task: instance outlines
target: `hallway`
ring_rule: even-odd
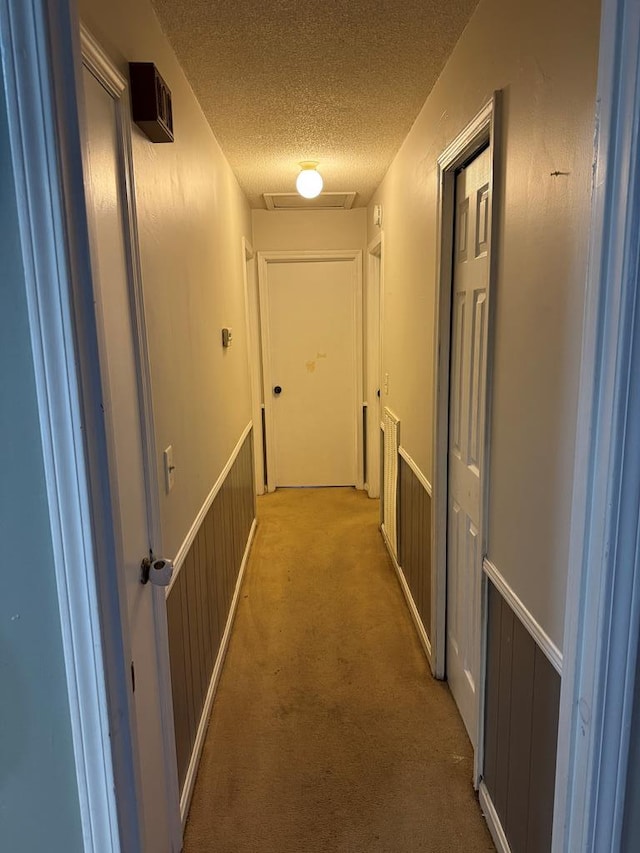
[[[494,850],[471,785],[473,754],[447,686],[432,678],[378,529],[379,503],[352,489],[280,490],[258,500],[258,530],[243,585],[236,619],[206,738],[185,835],[184,852],[217,851],[224,853],[311,853],[315,851],[386,851],[392,853]]]

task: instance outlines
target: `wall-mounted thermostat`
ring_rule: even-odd
[[[232,342],[232,328],[222,328],[222,343],[223,347],[227,348],[231,346]]]

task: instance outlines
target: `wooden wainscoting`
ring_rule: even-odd
[[[401,454],[399,473],[399,561],[418,613],[429,638],[431,637],[431,498],[429,493],[405,458]]]
[[[547,853],[551,848],[556,754],[561,676],[492,581],[488,579],[488,615],[486,683],[485,744],[483,782],[491,799],[512,853]]]
[[[404,594],[420,640],[431,665],[431,643],[430,639],[431,615],[431,508],[430,487],[413,460],[401,447],[398,454],[398,484],[395,492],[396,508],[397,553],[387,537],[381,513],[381,531]],[[381,473],[384,481],[385,454],[383,452]],[[384,492],[381,488],[381,498]]]
[[[184,796],[186,787],[192,785],[197,763],[197,743],[200,732],[206,727],[207,697],[211,697],[213,676],[218,675],[224,652],[223,640],[230,615],[239,573],[247,550],[255,518],[252,435],[250,430],[200,526],[167,599],[167,611],[178,774],[183,803],[189,801],[190,791]]]

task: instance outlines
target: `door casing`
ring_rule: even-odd
[[[367,473],[365,488],[371,498],[379,498],[381,483],[379,438],[381,418],[381,400],[379,396],[382,366],[382,314],[384,281],[383,270],[384,248],[384,233],[381,231],[367,246],[366,315],[366,376],[364,377],[366,402],[366,415],[367,435],[366,439]]]
[[[431,557],[432,565],[432,670],[435,678],[446,678],[447,554],[449,411],[453,257],[456,171],[486,147],[490,149],[491,238],[489,248],[489,277],[487,295],[487,362],[483,452],[484,465],[481,474],[481,553],[483,558],[487,551],[490,416],[492,381],[496,264],[495,238],[498,222],[498,203],[494,180],[498,172],[498,128],[500,93],[496,91],[492,98],[438,158],[438,241],[437,273],[438,291],[436,303],[434,367],[435,411]],[[486,578],[483,571],[480,586],[480,614],[481,640],[479,678],[477,693],[478,723],[474,761],[474,785],[479,785],[483,763],[484,697],[486,666],[486,608],[487,591]]]
[[[265,439],[267,463],[267,492],[275,492],[276,485],[273,402],[271,390],[273,383],[271,367],[268,298],[268,272],[270,264],[298,262],[353,261],[356,269],[356,410],[353,415],[356,420],[356,489],[363,489],[363,421],[362,414],[363,392],[363,344],[362,321],[363,308],[362,289],[362,250],[337,250],[338,251],[274,252],[258,252],[258,274],[263,376],[263,395],[265,415]]]
[[[257,286],[256,259],[254,250],[245,237],[242,237],[242,256],[245,305],[245,322],[247,346],[247,354],[251,384],[252,412],[255,479],[256,495],[263,495],[265,490],[265,472],[262,387],[262,359],[260,337],[260,323]]]

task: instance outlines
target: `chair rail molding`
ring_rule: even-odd
[[[165,597],[168,598],[195,538],[212,504],[227,478],[229,473],[243,446],[246,439],[253,427],[253,421],[250,421],[246,426],[219,476],[205,500],[174,559],[174,572],[170,583],[165,589]]]
[[[562,653],[540,624],[530,612],[503,576],[491,561],[485,558],[483,562],[483,571],[492,582],[527,630],[560,676],[562,675],[563,657]]]
[[[429,496],[432,497],[432,486],[417,464],[403,446],[400,446],[398,451],[400,455],[411,469]]]

